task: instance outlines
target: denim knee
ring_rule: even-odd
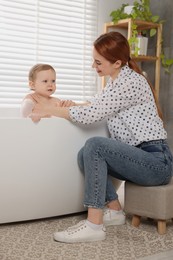
[[[77,160],[79,168],[83,174],[84,172],[84,164],[83,155],[84,147],[80,149],[77,156]]]
[[[89,152],[93,153],[93,152],[98,150],[98,148],[100,148],[102,142],[102,138],[104,137],[92,137],[88,139],[85,144],[84,148],[86,153],[91,153]]]
[[[84,172],[84,153],[85,151],[88,155],[88,153],[93,151],[93,147],[94,149],[97,143],[100,144],[99,137],[91,137],[93,138],[89,138],[86,142],[84,146],[84,147],[81,148],[78,153],[77,158],[78,165],[81,171]],[[98,138],[98,143],[97,141]]]

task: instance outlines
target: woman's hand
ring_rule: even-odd
[[[60,108],[61,107],[65,107],[76,106],[76,103],[71,100],[60,100],[59,103]]]
[[[50,118],[51,116],[65,118],[65,119],[69,119],[69,111],[68,107],[73,104],[73,105],[76,104],[72,101],[66,101],[61,103],[60,104],[61,100],[57,102],[59,103],[57,105],[55,102],[49,103],[45,102],[45,101],[40,99],[37,95],[34,95],[33,97],[36,102],[36,104],[33,109],[31,114],[29,116],[32,120],[34,122],[38,122],[42,119],[40,118]]]

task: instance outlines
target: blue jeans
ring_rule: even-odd
[[[139,185],[150,186],[164,185],[169,183],[172,176],[172,155],[165,140],[160,140],[145,142],[135,147],[113,139],[102,137],[94,137],[87,140],[83,148],[78,152],[78,162],[80,170],[85,174],[85,181],[84,204],[86,207],[103,208],[107,202],[118,199],[118,196],[112,183],[110,176],[114,177],[121,180],[130,181]]]

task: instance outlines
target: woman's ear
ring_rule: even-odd
[[[122,65],[122,61],[121,60],[117,60],[114,64],[114,68],[119,69]]]
[[[29,81],[29,86],[31,90],[34,90],[35,89],[34,84],[34,82],[33,81]]]

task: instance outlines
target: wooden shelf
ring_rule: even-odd
[[[130,57],[136,61],[155,61],[159,58],[158,57],[154,56],[147,56],[141,55],[135,56],[133,55]]]
[[[134,20],[138,30],[146,30],[154,28],[157,29],[160,25],[161,24],[150,22],[139,20]],[[123,19],[118,21],[118,23],[114,24],[116,23],[110,22],[105,24],[106,28],[112,28],[110,27],[114,28],[115,26],[121,28],[128,28],[129,24],[133,22],[134,21],[130,18],[126,19]]]
[[[118,29],[122,29],[126,31],[128,41],[132,36],[132,27],[133,21],[137,26],[137,30],[141,31],[145,30],[156,29],[157,34],[156,35],[157,39],[156,46],[156,51],[155,56],[146,56],[140,55],[136,56],[132,55],[131,56],[135,61],[140,62],[155,62],[155,83],[154,85],[156,93],[156,96],[159,97],[160,77],[160,57],[161,51],[162,31],[162,24],[150,22],[139,20],[133,20],[130,18],[126,19],[123,19],[118,21],[116,24],[112,22],[106,23],[104,25],[104,33],[109,32],[107,31]],[[103,87],[105,84],[105,78],[104,77],[102,81]]]

